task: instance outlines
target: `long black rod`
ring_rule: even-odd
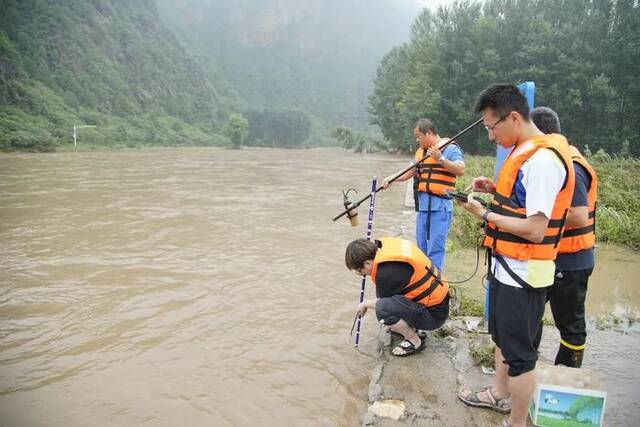
[[[476,121],[452,137],[438,149],[443,150],[447,146],[482,122],[484,120],[481,118]],[[331,220],[335,222],[335,221],[358,207],[372,196],[372,192],[365,197],[358,201],[351,207],[347,209],[335,217]],[[405,173],[410,170],[430,156],[431,155],[425,154],[421,159],[413,163],[408,167],[400,172],[396,175],[388,182],[389,184],[397,180],[401,176]],[[380,186],[375,190],[375,194],[385,188],[384,186]]]

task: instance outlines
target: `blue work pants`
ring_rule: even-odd
[[[452,212],[443,209],[434,211],[417,211],[416,236],[417,246],[427,255],[435,266],[442,272],[445,261],[445,254],[446,242],[451,224],[452,220]],[[427,241],[427,222],[430,221],[430,239]],[[429,212],[431,216],[429,220],[428,216]]]

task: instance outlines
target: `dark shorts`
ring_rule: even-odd
[[[554,321],[561,335],[562,340],[571,345],[580,347],[584,345],[586,341],[585,306],[585,302],[587,291],[588,281],[593,269],[589,269],[577,271],[564,271],[556,270],[554,284],[550,289],[548,295],[553,315]]]
[[[542,330],[542,322],[545,306],[547,293],[545,289],[539,290],[531,290],[505,285],[491,278],[489,297],[489,320],[488,327],[493,340],[500,349],[505,360],[509,366],[508,375],[514,377],[534,369],[537,359],[537,349],[540,342]]]
[[[417,329],[428,330],[434,330],[440,327],[446,322],[449,311],[449,297],[447,296],[443,302],[433,307],[428,307],[408,299],[402,295],[396,295],[386,298],[380,298],[376,304],[376,314],[379,321],[388,326],[395,325],[400,319],[404,320],[411,326]]]

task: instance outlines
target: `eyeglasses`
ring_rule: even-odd
[[[508,113],[504,115],[496,121],[496,122],[489,126],[485,125],[484,126],[487,131],[493,131],[495,127],[507,117],[509,116],[511,112]]]

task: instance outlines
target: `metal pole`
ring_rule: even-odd
[[[94,125],[82,125],[80,126],[74,125],[74,135],[73,133],[74,139],[74,148],[77,149],[77,130],[78,130],[82,128],[96,128],[96,126]]]
[[[377,182],[377,178],[374,176],[372,180],[372,187],[370,196],[369,211],[367,226],[367,230],[365,238],[368,240],[371,240],[372,228],[374,215],[375,199]],[[357,320],[356,328],[355,347],[359,347],[359,340],[361,324],[361,317],[363,316],[358,315]],[[364,300],[365,293],[366,275],[362,275],[361,280],[361,285],[359,302],[362,303]]]

